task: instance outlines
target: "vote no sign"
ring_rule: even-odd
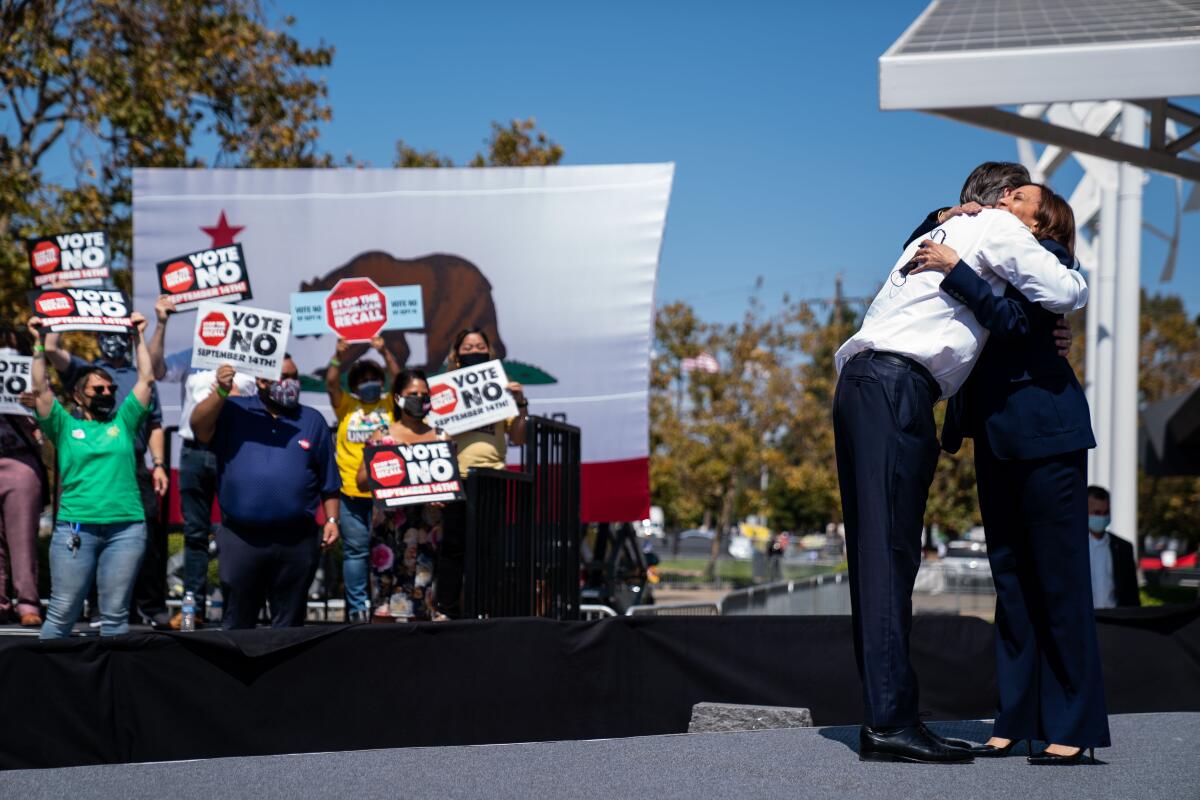
[[[31,377],[32,358],[27,356],[13,355],[0,355],[0,413],[9,414],[32,415],[32,411],[18,402],[21,394],[31,391],[32,384]]]
[[[109,264],[110,258],[106,234],[102,231],[89,231],[56,234],[27,241],[34,286],[39,288],[53,285],[100,286],[110,273]]]
[[[193,342],[191,366],[198,369],[215,369],[224,364],[231,364],[240,373],[271,380],[278,380],[281,374],[289,333],[290,315],[272,311],[208,301],[199,304]]]
[[[318,335],[331,332],[351,342],[367,342],[383,331],[421,328],[424,324],[420,286],[398,286],[381,288],[368,278],[350,278],[341,280],[328,292],[291,293],[291,308],[293,320],[293,333],[300,335]]]
[[[476,366],[466,367],[430,378],[431,404],[433,409],[427,419],[428,424],[440,428],[452,435],[518,416],[518,410],[515,399],[507,390],[508,380],[501,361],[494,360]]]
[[[229,246],[198,251],[161,262],[156,265],[161,293],[171,298],[174,310],[178,312],[197,308],[202,301],[213,300],[229,303],[252,298],[243,250],[239,243]]]

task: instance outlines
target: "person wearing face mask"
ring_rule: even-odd
[[[1093,607],[1097,609],[1140,606],[1140,596],[1133,545],[1108,531],[1111,522],[1110,509],[1110,494],[1106,489],[1094,485],[1087,488],[1089,554]]]
[[[526,442],[527,402],[520,383],[510,382],[507,388],[517,402],[518,415],[510,419],[453,435],[461,475],[465,479],[473,468],[505,469],[508,443],[518,447]],[[438,619],[454,619],[460,615],[465,548],[466,517],[465,503],[447,505],[444,517],[444,533],[437,564],[437,591]],[[497,358],[485,332],[477,326],[460,331],[456,336],[447,363],[451,369],[478,365]]]
[[[326,371],[325,384],[332,408],[338,421],[336,436],[337,465],[341,476],[340,517],[343,548],[343,576],[345,585],[348,622],[364,622],[368,621],[368,564],[372,502],[369,492],[359,490],[356,479],[364,445],[376,431],[386,430],[389,423],[389,399],[384,396],[384,371],[376,361],[356,359],[361,347],[356,348],[340,337]],[[387,348],[382,337],[378,336],[371,340],[371,346],[384,360],[393,380],[400,371],[400,366]],[[346,375],[348,392],[342,390],[341,374],[348,364],[349,368]]]
[[[371,528],[370,553],[370,582],[373,619],[383,621],[429,619],[435,615],[431,591],[438,547],[442,534],[442,521],[445,509],[457,504],[425,503],[375,510]],[[371,442],[377,444],[414,444],[442,439],[424,420],[431,408],[431,396],[426,374],[419,369],[401,371],[393,383],[394,389],[391,424],[373,432]],[[356,483],[361,492],[369,491],[366,461],[361,457],[356,472]]]
[[[158,629],[168,629],[171,617],[166,607],[166,529],[161,520],[160,503],[168,490],[169,482],[164,460],[166,441],[162,425],[162,413],[156,387],[152,383],[148,414],[135,435],[135,454],[138,482],[146,520],[146,548],[139,577],[135,587],[133,609],[136,615]],[[61,336],[50,331],[45,337],[45,357],[58,373],[64,386],[73,386],[83,370],[100,367],[110,375],[116,388],[116,403],[120,404],[138,381],[139,373],[133,358],[132,342],[127,334],[107,333],[95,334],[101,357],[92,362],[73,354],[61,346]],[[156,346],[161,353],[161,333],[156,332],[153,340],[146,343],[153,360]],[[152,465],[148,470],[144,461],[148,451]],[[160,311],[158,330],[164,329]]]
[[[236,372],[230,364],[218,368],[212,394],[197,404],[190,418],[193,435],[215,455],[217,466],[217,496],[222,519],[215,532],[220,552],[219,571],[225,603],[223,627],[229,629],[253,628],[264,603],[269,601],[272,627],[302,626],[306,615],[306,591],[317,569],[320,550],[330,547],[339,539],[338,500],[340,481],[329,430],[321,413],[300,403],[301,386],[295,362],[287,355],[279,380],[256,379],[257,393],[247,397],[231,396]],[[315,518],[319,506],[324,511],[325,523],[319,528]]]
[[[118,406],[116,381],[103,367],[81,369],[70,387],[82,417],[76,419],[65,411],[49,387],[40,319],[28,324],[38,343],[34,345],[32,379],[38,425],[56,449],[61,487],[58,518],[50,547],[51,596],[40,638],[49,639],[69,636],[93,581],[98,587],[102,637],[128,632],[130,600],[146,542],[145,514],[135,468],[136,435],[149,412],[153,379],[150,357],[142,337],[146,322],[141,314],[130,315],[134,325],[138,378]]]
[[[1,414],[0,419],[0,624],[8,622],[10,615],[25,628],[39,628],[43,625],[37,579],[38,567],[37,536],[41,511],[49,500],[45,470],[42,459],[42,436],[34,417],[21,414]],[[0,323],[0,354],[29,356],[31,352],[25,332],[8,323]]]

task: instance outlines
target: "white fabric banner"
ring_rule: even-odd
[[[152,319],[158,283],[155,264],[185,252],[240,243],[253,276],[254,306],[287,313],[291,292],[328,291],[343,277],[368,277],[381,287],[421,285],[425,323],[423,329],[384,331],[385,341],[401,363],[440,372],[456,332],[477,325],[487,332],[511,379],[524,384],[533,414],[564,419],[582,429],[584,519],[616,521],[643,518],[648,510],[648,385],[655,280],[674,168],[672,164],[540,168],[357,170],[227,170],[135,169],[133,198],[135,307]],[[167,335],[168,377],[159,388],[167,424],[177,421],[181,382],[189,367],[194,311],[171,321]],[[305,378],[304,402],[330,414],[319,376],[335,349],[332,335],[293,338],[288,346]]]

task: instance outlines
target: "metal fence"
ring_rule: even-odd
[[[841,572],[830,575],[820,575],[798,580],[765,584],[731,592],[722,598],[720,608],[721,614],[728,615],[789,614],[818,614],[841,615],[850,614],[850,599],[845,575]]]
[[[526,443],[522,452],[522,468],[533,480],[532,550],[536,597],[536,615],[558,619],[578,619],[580,603],[580,545],[581,437],[579,428],[565,423],[534,416],[526,420]]]
[[[558,619],[578,619],[580,615],[579,557],[580,515],[580,429],[540,417],[529,417],[526,424],[526,440],[521,471],[473,469],[466,482],[466,555],[464,567],[464,612],[469,617],[542,616]]]

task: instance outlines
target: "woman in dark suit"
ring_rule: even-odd
[[[1010,286],[1003,296],[994,295],[989,284],[959,260],[952,249],[927,240],[918,251],[916,271],[937,270],[946,274],[940,290],[969,307],[991,335],[967,383],[950,401],[943,430],[943,449],[956,453],[964,437],[974,437],[978,495],[997,595],[996,627],[998,710],[992,738],[973,752],[981,756],[1007,756],[1017,741],[1038,739],[1050,743],[1042,753],[1028,756],[1031,764],[1094,763],[1093,747],[1110,745],[1102,675],[1091,603],[1087,523],[1086,450],[1095,446],[1086,399],[1072,368],[1058,350],[1053,331],[1060,318],[1031,302]],[[1046,187],[1029,183],[1008,193],[998,205],[1019,217],[1066,268],[1074,268],[1075,219],[1067,202]]]

